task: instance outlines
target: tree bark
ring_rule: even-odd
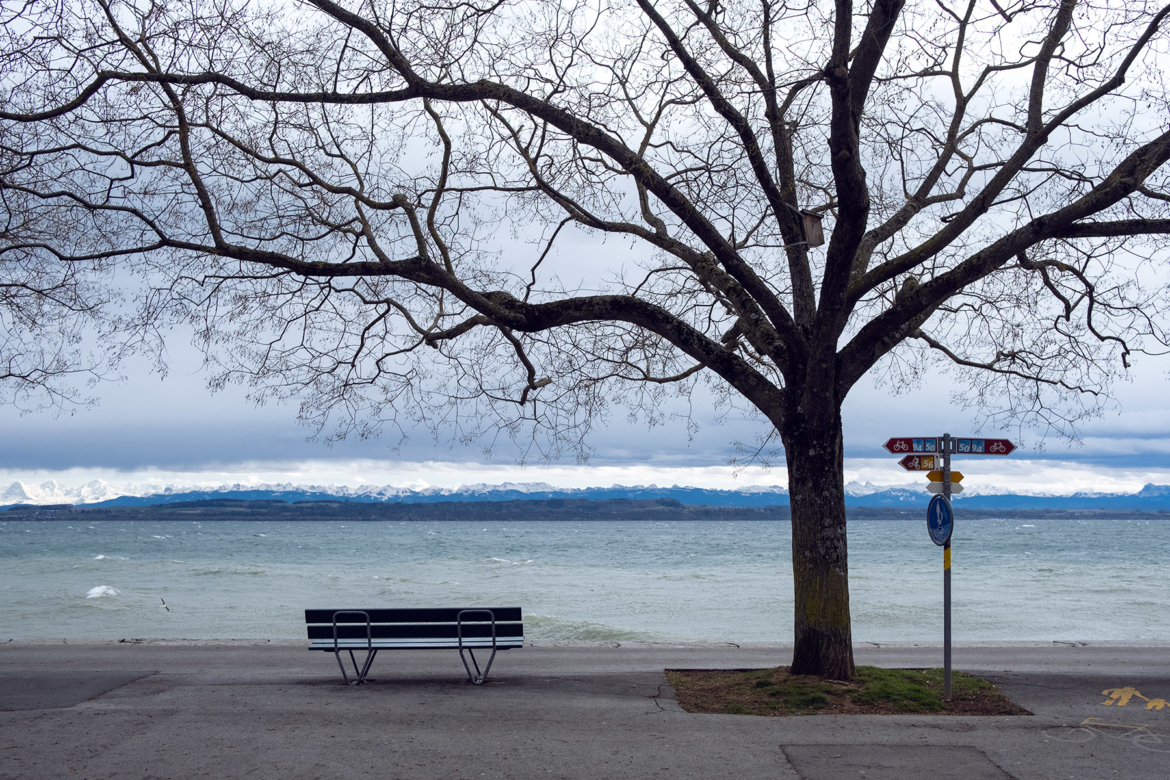
[[[834,406],[834,414],[795,420],[784,440],[789,478],[792,532],[792,555],[795,593],[794,648],[791,672],[845,680],[851,679],[855,672],[851,637],[843,463],[843,437],[839,407]]]

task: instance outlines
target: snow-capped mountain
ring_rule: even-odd
[[[684,504],[720,507],[757,507],[789,504],[788,489],[778,486],[752,486],[725,490],[679,486],[663,487],[648,485],[577,488],[561,488],[545,483],[472,484],[457,488],[377,486],[299,485],[291,483],[235,484],[198,488],[146,484],[116,486],[97,480],[72,488],[50,480],[38,486],[15,481],[0,493],[0,507],[22,504],[70,504],[96,506],[138,506],[222,498],[250,500],[311,501],[349,501],[379,503],[414,503],[503,501],[561,499],[674,499]],[[1170,510],[1170,486],[1147,485],[1135,494],[1108,494],[1093,492],[1059,495],[1000,490],[990,486],[968,490],[955,498],[956,505],[971,509]],[[930,498],[925,482],[896,486],[851,482],[846,485],[846,505],[858,507],[924,507]]]
[[[115,499],[124,496],[141,496],[150,495],[167,490],[161,485],[135,485],[113,486],[102,480],[94,480],[79,486],[64,486],[52,479],[38,485],[16,482],[11,483],[7,488],[0,492],[0,506],[20,503],[42,505],[71,503],[72,504],[92,504]]]

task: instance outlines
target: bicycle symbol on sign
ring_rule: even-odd
[[[896,441],[893,446],[893,450],[899,452],[908,451],[909,447],[905,441]]]
[[[1001,442],[995,442],[989,446],[989,452],[995,453],[1006,452],[1006,446]]]

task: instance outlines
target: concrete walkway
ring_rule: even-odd
[[[1170,700],[1170,643],[975,644],[956,647],[955,668],[981,673],[1034,715],[1030,717],[832,716],[789,718],[686,714],[678,707],[663,676],[663,668],[762,668],[787,662],[790,649],[782,646],[718,647],[633,646],[535,646],[499,654],[487,686],[468,686],[455,652],[381,653],[368,686],[345,688],[331,654],[306,652],[304,644],[40,644],[13,642],[0,646],[0,778],[616,778],[782,778],[874,780],[1046,778],[1170,778],[1170,704],[1159,710],[1157,700]],[[942,652],[936,645],[858,645],[858,663],[908,667],[939,666]]]

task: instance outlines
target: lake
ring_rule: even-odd
[[[0,524],[0,631],[4,638],[303,638],[303,609],[435,605],[519,605],[525,609],[527,637],[544,641],[791,642],[793,602],[788,523],[782,522],[337,522],[37,521],[5,518]],[[1155,520],[968,520],[959,515],[953,540],[954,640],[1170,640],[1170,522]],[[942,641],[942,551],[929,541],[924,521],[851,521],[848,528],[854,641]]]

